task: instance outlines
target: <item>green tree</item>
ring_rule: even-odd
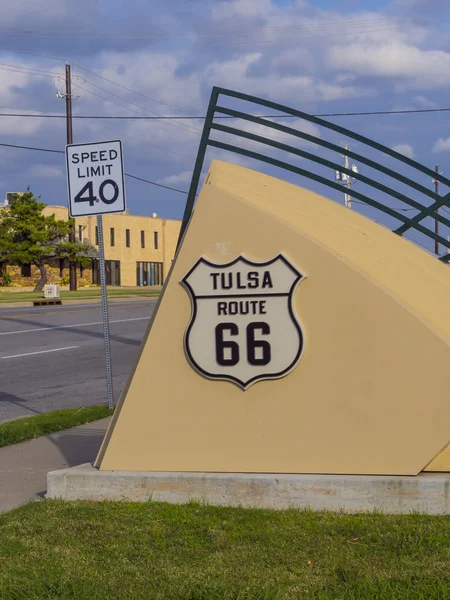
[[[97,250],[89,242],[68,241],[70,231],[75,220],[57,220],[54,215],[47,216],[42,213],[47,204],[40,202],[40,197],[36,198],[31,191],[21,194],[15,194],[9,206],[3,207],[0,214],[0,262],[21,266],[27,264],[34,264],[40,270],[40,278],[35,287],[35,291],[41,291],[48,280],[46,266],[51,259],[64,258],[85,267],[89,266],[91,258],[97,257]]]

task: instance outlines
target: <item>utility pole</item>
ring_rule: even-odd
[[[435,185],[435,192],[437,196],[439,193],[439,183],[437,179],[434,179],[433,181]],[[438,240],[435,240],[435,254],[439,256],[439,244]],[[439,223],[437,219],[435,219],[435,232],[437,236],[439,232]],[[437,165],[436,164],[435,169],[436,174],[439,174],[439,166]],[[440,207],[436,208],[436,214],[439,214],[439,208]]]
[[[347,208],[351,208],[351,198],[350,191],[352,183],[352,177],[346,173],[341,173],[340,171],[336,171],[336,180],[345,182],[346,191],[344,197],[344,203]],[[349,154],[345,153],[340,156],[344,158],[344,168],[348,170],[349,168],[349,160],[348,155]],[[351,171],[358,173],[358,169],[357,165],[353,164],[351,166]],[[347,143],[344,148],[346,150],[350,150]]]
[[[65,69],[65,89],[66,111],[67,144],[68,145],[73,144],[72,117],[72,99],[71,76],[71,68],[70,64],[66,62]],[[70,270],[70,291],[77,291],[77,278],[76,263],[70,262],[69,268]],[[75,228],[75,224],[74,222],[69,234],[69,241],[75,244],[76,237]]]
[[[344,202],[346,207],[351,208],[351,196],[347,193],[345,193],[345,195]],[[348,154],[344,154],[344,165],[347,170],[349,166]],[[346,181],[346,186],[347,190],[350,190],[351,186],[351,180],[349,176],[347,174]],[[346,144],[344,149],[348,150],[348,145]]]

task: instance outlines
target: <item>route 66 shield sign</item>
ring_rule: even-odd
[[[216,264],[202,257],[197,261],[181,281],[190,296],[192,307],[191,319],[186,331],[184,341],[185,353],[192,367],[207,378],[233,382],[244,390],[259,380],[281,378],[293,370],[300,360],[303,348],[303,336],[301,326],[294,311],[292,302],[295,289],[304,276],[284,255],[280,254],[266,262],[254,262],[241,255],[228,264]]]

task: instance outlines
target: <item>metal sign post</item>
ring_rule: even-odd
[[[111,360],[110,339],[108,310],[106,280],[104,249],[104,245],[102,215],[97,215],[98,240],[99,244],[101,293],[102,299],[102,311],[105,355],[106,377],[107,388],[108,404],[109,409],[112,410],[114,405]]]
[[[126,207],[125,198],[122,146],[119,140],[94,143],[69,145],[66,148],[66,155],[69,197],[69,213],[71,217],[90,216],[97,216],[98,243],[100,258],[100,274],[105,357],[108,405],[111,410],[114,405],[108,310],[106,280],[104,243],[102,214],[119,213],[125,211]]]

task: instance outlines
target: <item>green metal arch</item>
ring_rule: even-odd
[[[211,94],[185,209],[178,244],[180,244],[193,210],[194,204],[207,147],[215,147],[255,159],[303,176],[320,183],[330,188],[341,190],[341,185],[312,172],[272,157],[211,138],[211,132],[218,131],[235,137],[247,139],[306,159],[315,163],[350,175],[361,182],[398,200],[418,211],[411,219],[400,212],[360,192],[352,190],[349,195],[402,222],[394,232],[400,235],[412,228],[450,249],[450,241],[439,235],[421,223],[424,218],[431,216],[444,225],[450,228],[450,219],[436,212],[440,206],[450,206],[450,193],[444,196],[436,194],[415,181],[362,155],[343,148],[317,137],[278,123],[237,110],[218,105],[218,100],[221,95],[230,97],[276,110],[288,115],[294,116],[351,138],[401,162],[421,173],[432,177],[450,188],[450,180],[419,163],[373,140],[330,122],[284,105],[227,89],[214,87]],[[229,126],[214,123],[215,113],[223,114],[285,133],[339,153],[344,153],[370,167],[410,187],[425,196],[433,199],[433,203],[427,206],[371,178],[347,169],[336,163],[284,143]],[[441,261],[450,262],[450,252],[440,258]]]

